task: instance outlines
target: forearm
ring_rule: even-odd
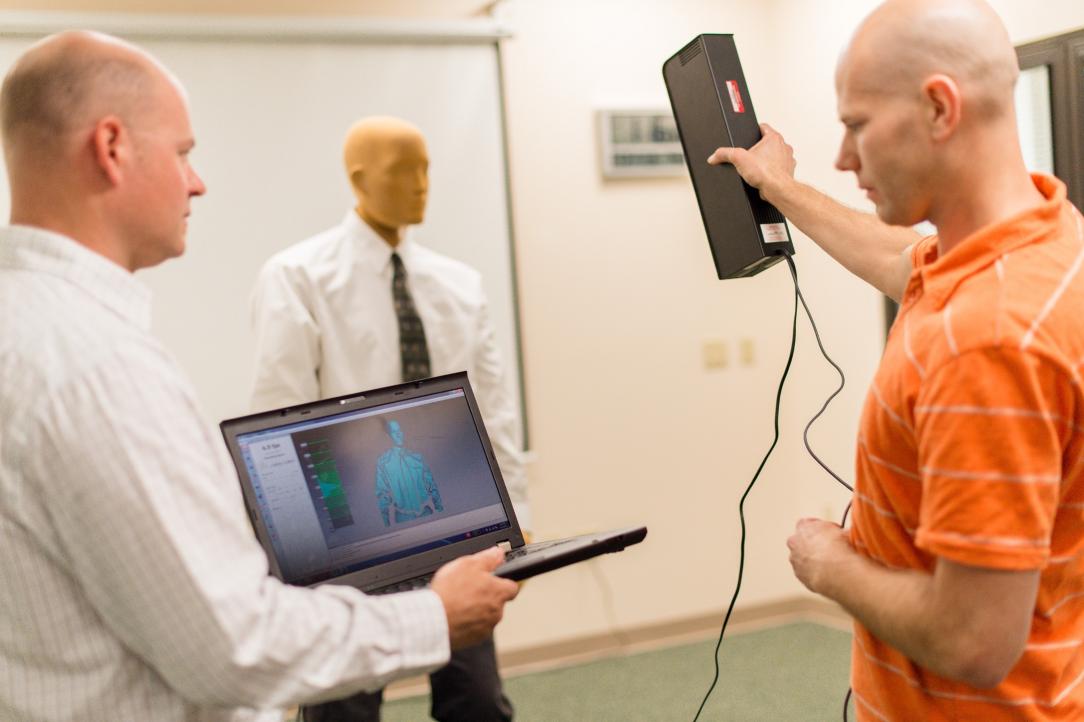
[[[440,600],[426,593],[369,598],[354,589],[328,586],[313,590],[288,586],[268,576],[267,556],[252,534],[235,475],[221,446],[195,413],[194,395],[153,345],[116,348],[116,356],[54,394],[41,418],[64,418],[64,433],[53,433],[47,424],[34,427],[32,441],[52,466],[27,470],[38,479],[67,478],[65,493],[50,504],[65,569],[79,589],[79,597],[131,655],[145,661],[169,686],[194,704],[228,707],[278,707],[320,696],[344,695],[361,688],[376,689],[394,677],[430,670],[448,661],[448,628]]]
[[[939,559],[934,574],[913,570],[888,568],[851,550],[826,569],[815,590],[838,602],[878,638],[921,666],[937,674],[981,688],[996,686],[1016,663],[1025,648],[1038,582],[1038,572],[1018,572],[966,567]]]
[[[952,676],[952,670],[944,666],[949,657],[941,647],[949,636],[940,633],[937,616],[931,608],[933,576],[917,570],[889,569],[859,554],[854,554],[834,565],[816,591],[837,602],[876,637],[898,650],[917,664],[943,676]]]
[[[348,586],[325,585],[312,590],[285,587],[269,582],[258,607],[249,607],[251,616],[231,630],[233,655],[204,674],[215,677],[228,703],[257,707],[287,707],[295,704],[341,698],[360,690],[376,690],[401,677],[433,671],[447,663],[450,652],[449,631],[441,599],[428,590],[367,598]],[[194,692],[215,702],[215,692],[205,681]]]
[[[73,554],[73,569],[104,621],[128,647],[144,659],[180,694],[197,705],[275,708],[312,700],[341,697],[361,689],[378,689],[397,677],[431,671],[448,661],[448,633],[441,603],[427,593],[366,597],[354,589],[329,585],[313,590],[287,586],[267,576],[266,562],[250,531],[215,508],[208,523],[199,530],[148,528],[140,537],[140,544],[124,551],[87,549]],[[88,523],[113,523],[106,528],[120,529],[127,521],[118,512],[138,511],[119,503],[113,512],[104,503],[81,505]],[[173,500],[183,507],[189,501],[174,493]],[[80,538],[87,538],[87,531],[72,523]],[[157,520],[162,514],[144,513]]]
[[[921,237],[909,228],[889,226],[873,215],[860,212],[843,205],[810,186],[785,176],[762,189],[765,198],[779,209],[790,221],[838,262],[850,271],[896,301],[900,301],[910,273],[910,259],[903,255],[907,248]]]

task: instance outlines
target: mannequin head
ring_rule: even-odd
[[[357,202],[355,209],[361,218],[392,246],[398,245],[404,227],[420,223],[424,218],[428,187],[428,157],[424,137],[416,127],[402,120],[390,117],[368,117],[355,123],[347,134],[344,146],[344,165]]]
[[[385,422],[385,428],[389,436],[392,440],[395,446],[402,446],[404,442],[404,435],[397,420],[390,420]]]

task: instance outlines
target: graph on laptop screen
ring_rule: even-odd
[[[305,585],[511,526],[462,388],[360,410],[240,435],[236,438],[284,581]]]

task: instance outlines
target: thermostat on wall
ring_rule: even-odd
[[[681,144],[673,116],[667,108],[648,109],[600,109],[597,114],[600,155],[602,175],[607,178],[659,177],[685,176],[685,164]]]

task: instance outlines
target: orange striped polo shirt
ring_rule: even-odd
[[[860,428],[851,538],[859,552],[890,568],[933,570],[938,556],[971,566],[1012,570],[1043,570],[1026,651],[1004,681],[993,689],[979,689],[929,673],[856,623],[852,659],[852,680],[859,720],[1084,720],[1084,397],[1084,219],[1066,200],[1065,186],[1052,177],[1036,175],[1032,179],[1046,200],[1039,206],[976,232],[939,258],[936,236],[917,243],[912,252],[913,272],[864,407]]]

